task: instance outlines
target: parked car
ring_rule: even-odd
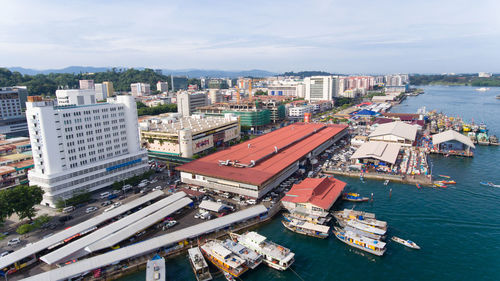
[[[256,203],[258,202],[254,199],[250,199],[246,200],[246,203],[252,205],[258,204]]]
[[[133,188],[132,187],[131,185],[125,185],[122,187],[122,191],[126,192],[127,191]]]
[[[114,190],[113,193],[114,195],[118,195],[121,194],[121,190]]]
[[[122,200],[126,199],[126,196],[124,195],[121,196],[120,197],[119,195],[118,200]]]
[[[117,202],[112,205],[115,207],[115,208],[120,206],[123,204],[121,202]]]
[[[87,208],[85,212],[88,214],[89,213],[90,213],[95,211],[99,208],[95,206],[91,206]]]
[[[104,207],[112,204],[113,202],[109,200],[107,201],[106,201],[102,203],[101,204],[102,207]]]
[[[114,199],[118,197],[116,194],[111,194],[106,198],[109,200],[110,200]]]
[[[8,246],[13,246],[19,244],[21,241],[19,237],[15,238],[14,238],[8,241]]]
[[[100,194],[100,198],[103,199],[105,199],[110,195],[112,194],[109,192],[104,192]]]
[[[156,186],[153,190],[162,190],[163,189],[162,186],[158,185],[160,186]]]
[[[73,206],[69,206],[62,209],[63,214],[64,213],[69,213],[75,210],[75,207]]]
[[[65,216],[63,216],[59,218],[60,223],[61,222],[65,222],[73,219],[73,217],[69,215]]]
[[[0,257],[4,257],[13,252],[12,250],[8,250],[10,251],[6,251],[0,254]]]

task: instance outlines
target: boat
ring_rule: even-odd
[[[212,277],[209,271],[209,267],[200,250],[199,247],[196,247],[188,249],[188,256],[189,260],[197,281],[205,281],[212,280]]]
[[[490,90],[490,88],[482,87],[481,88],[477,88],[476,91],[485,92]]]
[[[470,132],[471,130],[471,126],[467,124],[463,124],[462,129],[463,132]]]
[[[493,187],[500,187],[500,185],[493,184],[492,182],[480,182],[481,186],[482,185]]]
[[[449,181],[443,180],[439,181],[436,181],[436,183],[447,184],[456,184],[456,181],[452,180],[447,180]]]
[[[488,131],[486,124],[482,123],[479,125],[479,132],[483,133],[487,133]]]
[[[450,178],[450,176],[444,175],[438,175],[441,177],[446,178]]]
[[[252,231],[244,234],[229,233],[230,237],[246,247],[253,250],[263,256],[263,261],[270,267],[282,271],[288,269],[293,263],[295,254],[289,250],[289,249],[270,241],[264,236]]]
[[[304,220],[315,224],[319,224],[324,225],[328,223],[331,219],[331,217],[330,216],[324,217],[308,214],[303,214],[296,212],[289,212],[291,213],[285,212],[287,213],[283,213],[283,215],[284,219],[290,221],[294,219]]]
[[[436,182],[433,184],[437,187],[446,188],[448,187],[444,184],[440,182]]]
[[[220,241],[214,240],[209,240],[204,244],[200,246],[201,251],[207,259],[219,269],[232,275],[233,276],[238,277],[248,270],[248,267],[245,266],[245,260],[239,257],[224,247]]]
[[[410,240],[405,240],[401,238],[394,236],[391,239],[391,240],[401,244],[410,248],[416,249],[420,249],[420,247],[414,242]]]
[[[419,190],[421,187],[419,183],[416,184],[416,185]]]
[[[375,219],[375,214],[371,213],[367,213],[359,211],[355,211],[350,209],[343,209],[345,210],[334,212],[333,214],[337,221],[342,220],[351,220],[374,227],[379,228],[383,230],[387,230],[387,223],[388,222]]]
[[[262,256],[251,249],[248,248],[230,239],[227,239],[223,241],[223,246],[238,256],[246,261],[246,265],[250,268],[253,269],[255,268],[262,263]]]
[[[341,241],[351,246],[367,252],[378,256],[382,256],[386,250],[386,243],[378,240],[362,236],[351,231],[346,230],[339,227],[335,226],[333,232],[335,236]]]
[[[363,236],[368,237],[374,239],[381,240],[385,239],[385,235],[387,231],[386,229],[383,229],[375,227],[370,225],[364,224],[358,221],[352,220],[337,220],[340,226],[344,228],[353,232],[355,232]]]
[[[294,219],[290,221],[282,220],[282,224],[288,229],[294,232],[305,235],[309,236],[323,239],[328,237],[329,233],[330,227],[322,225],[315,224],[305,221]]]
[[[498,139],[496,135],[491,135],[489,138],[490,144],[494,145],[498,145]]]
[[[232,275],[228,273],[223,271],[224,276],[227,281],[233,281],[235,280],[233,276]]]
[[[386,185],[388,185],[390,181],[389,180],[385,180],[384,183],[384,185],[388,186]]]
[[[369,200],[369,198],[367,197],[362,197],[360,194],[356,193],[344,193],[342,197],[342,199],[346,201],[357,202],[364,202]]]
[[[497,95],[496,98],[499,99],[500,99],[500,95]]]
[[[483,132],[477,135],[477,140],[478,144],[483,145],[489,145],[489,138],[487,134]]]
[[[166,280],[165,273],[165,259],[158,255],[155,255],[152,259],[147,262],[146,273],[146,281],[164,281]]]

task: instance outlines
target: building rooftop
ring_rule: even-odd
[[[432,134],[432,138],[433,144],[438,144],[449,141],[457,141],[462,143],[470,147],[475,148],[475,146],[472,141],[468,137],[453,130],[449,130],[444,132],[433,135]]]
[[[8,166],[0,166],[0,175],[10,174],[11,173],[16,171],[16,169],[12,167]]]
[[[393,164],[396,162],[401,146],[401,144],[380,142],[376,141],[377,142],[368,142],[361,145],[355,152],[351,157],[351,159],[355,159],[372,158],[380,160],[389,163]]]
[[[143,123],[141,126],[141,131],[157,132],[169,134],[177,134],[179,130],[186,129],[190,129],[194,135],[195,134],[237,122],[239,120],[235,117],[230,118],[220,117],[202,117],[198,115],[192,115],[194,116],[183,117],[175,120],[170,117],[164,119],[160,118],[152,118],[147,121],[147,126]],[[174,122],[167,122],[172,121]]]
[[[331,208],[331,207],[338,198],[346,185],[346,183],[331,177],[325,178],[306,178],[301,183],[293,185],[289,192],[286,193],[282,200],[286,202],[301,203],[310,203],[323,209],[327,210]]]
[[[381,124],[369,135],[370,138],[373,137],[388,135],[394,135],[408,140],[415,141],[418,128],[417,126],[398,121],[394,122]]]
[[[242,182],[255,185],[261,185],[289,166],[303,157],[328,140],[331,139],[341,132],[348,129],[346,125],[334,125],[295,123],[256,138],[215,153],[183,165],[176,168],[177,170],[197,174],[234,181]]]

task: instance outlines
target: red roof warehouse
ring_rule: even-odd
[[[326,211],[330,209],[342,192],[346,184],[346,183],[338,180],[332,177],[326,177],[324,178],[307,178],[300,183],[294,185],[291,189],[281,200],[286,208],[291,209],[295,209],[299,203],[302,207],[306,204],[310,204],[314,207],[321,209],[321,211]]]
[[[331,125],[307,123],[296,123],[261,136],[175,168],[181,172],[181,178],[182,182],[188,183],[257,198],[261,197],[299,169],[299,162],[316,156],[347,134],[347,125]]]

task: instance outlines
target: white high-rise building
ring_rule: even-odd
[[[177,103],[178,113],[182,114],[182,116],[191,116],[197,107],[205,106],[209,105],[208,100],[207,94],[203,92],[192,93],[185,92],[177,94]]]
[[[150,95],[151,93],[150,88],[150,84],[144,83],[134,83],[132,84],[131,85],[131,90],[132,96],[136,97],[141,96]]]
[[[168,92],[168,82],[166,82],[158,81],[156,87],[157,87],[157,91],[164,92]]]
[[[104,83],[96,83],[95,86],[95,91],[96,97],[95,95],[96,100],[100,101],[105,100],[108,96],[108,90],[107,88],[108,84]]]
[[[94,81],[95,80],[79,80],[79,83],[80,89],[93,89],[95,88]]]
[[[305,87],[305,100],[312,101],[318,101],[322,100],[329,101],[333,100],[334,97],[338,96],[338,78],[333,76],[311,76],[313,77],[308,77],[304,79]]]
[[[42,100],[41,97],[29,97],[26,112],[34,162],[34,168],[29,171],[28,177],[31,185],[39,185],[45,192],[42,203],[53,208],[58,200],[65,200],[81,192],[91,192],[138,174],[144,173],[147,169],[147,152],[140,147],[136,104],[133,96],[122,95],[107,99],[107,103],[95,103],[95,98],[92,93],[85,91],[77,93],[69,91],[57,91],[58,105],[51,101]]]

